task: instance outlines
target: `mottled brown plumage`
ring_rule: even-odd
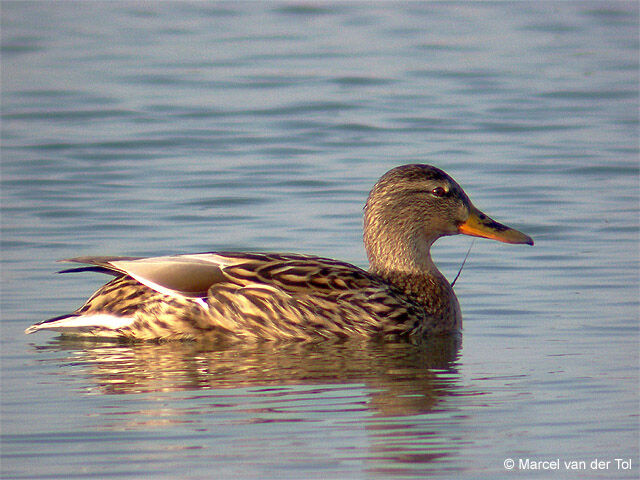
[[[430,246],[441,236],[462,233],[490,238],[510,243],[534,243],[528,236],[494,221],[476,209],[458,184],[441,170],[427,165],[405,165],[386,173],[372,189],[365,207],[364,240],[370,264],[369,272],[349,264],[329,259],[305,255],[223,252],[148,258],[118,257],[82,257],[69,260],[93,265],[73,270],[92,270],[113,274],[116,278],[101,288],[76,312],[39,323],[27,328],[26,333],[47,329],[61,332],[143,339],[194,339],[219,335],[248,339],[301,339],[364,336],[425,336],[459,331],[461,327],[460,307],[452,288],[430,259]]]

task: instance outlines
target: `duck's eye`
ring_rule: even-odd
[[[442,187],[435,187],[431,192],[432,195],[436,197],[442,197],[446,194],[446,190]]]

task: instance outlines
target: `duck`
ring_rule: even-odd
[[[99,289],[76,311],[39,322],[26,329],[25,334],[48,330],[65,334],[116,338],[133,341],[192,340],[221,337],[242,340],[303,340],[358,337],[417,338],[459,333],[463,327],[460,305],[451,285],[432,260],[429,249],[441,237],[459,234],[481,237],[511,244],[535,244],[530,236],[494,220],[475,207],[458,183],[441,169],[425,164],[409,164],[393,168],[381,177],[370,192],[364,208],[364,244],[369,263],[368,270],[335,259],[299,254],[225,251],[152,257],[85,256],[62,260],[84,264],[59,273],[88,271],[108,274],[115,277]]]

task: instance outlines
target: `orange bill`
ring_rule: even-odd
[[[524,244],[533,245],[534,243],[532,238],[521,232],[499,223],[495,221],[480,211],[472,205],[470,209],[470,214],[468,219],[458,227],[458,231],[463,234],[491,239],[507,243],[516,244]]]

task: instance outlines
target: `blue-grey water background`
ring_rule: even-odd
[[[639,317],[638,2],[356,3],[1,2],[2,137],[1,470],[3,478],[424,478],[639,478],[638,318]],[[154,255],[233,249],[302,252],[337,258],[367,267],[361,237],[362,205],[377,177],[398,164],[428,162],[449,171],[484,212],[535,237],[534,248],[476,239],[456,289],[465,316],[462,347],[389,344],[206,346],[195,344],[129,345],[65,340],[53,334],[23,335],[31,323],[75,309],[105,279],[95,274],[57,275],[58,259],[91,254]],[[451,280],[473,240],[460,236],[442,239],[434,249],[434,259]],[[561,460],[560,470],[522,470],[518,460]],[[586,469],[572,474],[563,461],[585,461]],[[607,469],[592,469],[592,460],[610,461]],[[515,461],[514,472],[504,468],[507,458]]]

